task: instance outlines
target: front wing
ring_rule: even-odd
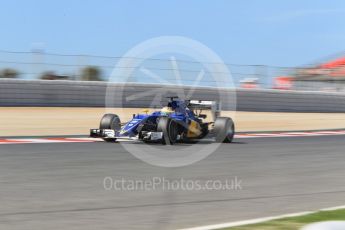
[[[96,138],[111,139],[119,139],[134,140],[138,140],[138,138],[137,136],[133,137],[122,135],[121,135],[117,132],[115,130],[109,129],[90,129],[90,137]],[[161,132],[145,132],[145,136],[144,136],[143,140],[151,141],[155,141],[160,140],[163,138],[163,133]]]

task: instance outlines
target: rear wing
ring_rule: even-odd
[[[189,103],[189,108],[194,110],[211,110],[213,120],[220,116],[221,108],[221,103],[219,102],[214,101],[196,100],[190,100]]]

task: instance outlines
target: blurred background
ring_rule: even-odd
[[[112,71],[117,63],[121,58],[120,56],[103,56],[75,54],[62,54],[45,52],[47,51],[40,49],[27,52],[11,51],[0,50],[0,78],[20,79],[61,80],[84,81],[108,81]],[[258,89],[295,90],[304,90],[338,92],[345,92],[345,53],[339,53],[319,60],[319,61],[302,66],[294,67],[284,67],[264,65],[246,65],[225,63],[232,75],[234,83],[237,88]],[[175,69],[171,64],[171,60],[164,58],[152,58],[150,59],[145,59],[145,66],[159,76],[166,80],[175,81],[173,74]],[[183,83],[186,85],[192,84],[200,70],[201,64],[192,60],[184,59],[178,59],[179,70],[183,78]],[[136,71],[132,80],[136,82],[150,82],[154,81],[140,71]],[[214,79],[209,75],[214,73],[206,72],[206,78],[202,81],[202,85],[207,86],[215,86]],[[141,57],[125,57],[128,59],[136,59]],[[129,68],[126,65],[118,68]]]

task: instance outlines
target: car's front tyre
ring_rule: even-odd
[[[178,136],[178,126],[177,122],[172,119],[168,117],[160,117],[157,124],[157,131],[163,133],[162,140],[161,139],[162,144],[172,145],[177,142],[176,141]]]
[[[121,122],[119,116],[115,114],[104,114],[100,122],[100,129],[109,129],[113,130],[118,131],[121,129]],[[116,138],[103,138],[104,141],[109,142],[115,142],[116,140]]]

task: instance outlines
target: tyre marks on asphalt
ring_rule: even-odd
[[[318,136],[322,136],[341,135],[345,135],[345,130],[337,130],[335,131],[318,131],[298,132],[282,132],[262,133],[251,133],[237,134],[236,133],[235,138],[253,138],[272,137],[291,137]]]

